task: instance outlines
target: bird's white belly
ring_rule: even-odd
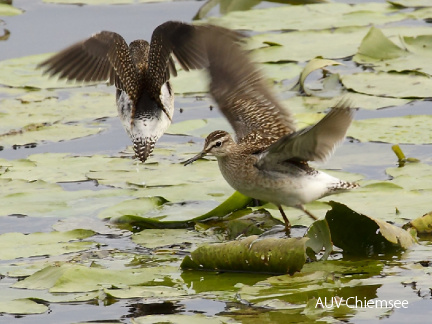
[[[277,205],[294,206],[298,206],[318,199],[331,193],[331,188],[341,181],[321,171],[317,171],[311,174],[303,173],[296,176],[275,172],[265,172],[258,170],[251,177],[250,173],[249,176],[241,172],[237,172],[233,174],[221,168],[223,176],[232,187],[243,194],[256,199],[273,203]]]

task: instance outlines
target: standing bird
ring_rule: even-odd
[[[171,123],[174,110],[174,95],[169,79],[171,74],[176,76],[176,70],[171,54],[175,55],[182,68],[186,70],[201,68],[208,66],[206,53],[203,49],[203,37],[211,30],[219,30],[219,33],[229,33],[226,38],[237,37],[235,33],[215,26],[195,26],[179,22],[169,21],[155,28],[152,36],[150,45],[146,40],[135,40],[128,46],[123,37],[114,32],[104,31],[98,33],[65,49],[38,65],[51,75],[55,75],[68,80],[86,82],[105,81],[117,87],[116,98],[119,116],[126,131],[132,140],[135,154],[143,163],[152,151],[158,138],[162,135]]]
[[[336,147],[344,138],[353,118],[354,110],[348,101],[341,101],[322,119],[315,125],[296,131],[291,113],[285,109],[272,93],[264,77],[239,44],[225,39],[219,35],[214,35],[206,45],[209,62],[210,92],[220,109],[235,131],[236,141],[226,131],[214,131],[206,138],[203,150],[194,157],[186,161],[185,166],[208,154],[214,155],[217,159],[220,170],[224,178],[234,189],[247,196],[276,204],[285,222],[286,233],[290,231],[290,223],[283,210],[282,205],[294,207],[300,209],[314,219],[318,219],[304,208],[304,204],[325,196],[357,187],[357,184],[346,182],[310,167],[307,161],[323,161],[331,155]]]

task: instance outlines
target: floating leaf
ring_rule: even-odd
[[[432,232],[432,212],[430,212],[422,216],[411,221],[403,226],[405,229],[409,230],[410,228],[414,228],[418,234],[431,234]]]
[[[17,314],[23,315],[28,314],[42,314],[48,311],[48,307],[44,304],[38,303],[29,299],[16,299],[9,301],[3,301],[5,302],[0,301],[0,313]]]
[[[212,17],[208,19],[208,22],[233,29],[244,29],[258,31],[281,30],[298,30],[327,29],[351,26],[367,26],[371,24],[384,24],[390,22],[399,21],[405,19],[406,15],[396,12],[395,8],[390,5],[383,3],[368,3],[352,5],[340,3],[324,3],[319,4],[296,6],[279,6],[262,9],[238,12],[233,12],[221,17]]]
[[[379,28],[372,27],[362,41],[359,47],[358,51],[356,55],[353,59],[357,61],[359,60],[363,61],[366,59],[377,61],[381,60],[385,60],[397,58],[407,55],[407,52],[402,49],[389,40],[382,32]]]
[[[432,135],[428,130],[427,123],[431,120],[432,122],[432,116],[428,115],[407,115],[409,116],[397,117],[393,117],[374,119],[367,119],[358,121],[354,121],[348,131],[348,135],[363,142],[371,141],[406,144],[427,144],[432,143]]]
[[[73,230],[66,232],[32,233],[31,234],[13,233],[7,233],[0,235],[0,259],[4,260],[43,255],[55,255],[86,250],[94,246],[93,242],[86,241],[78,242],[70,242],[72,241],[84,239],[93,236],[95,233],[89,230]]]
[[[309,240],[306,238],[288,238],[284,239],[266,238],[261,239],[256,236],[251,236],[241,240],[202,246],[192,252],[190,257],[186,256],[180,266],[184,269],[227,271],[262,272],[273,273],[288,273],[292,274],[301,270],[306,260],[305,247],[305,243]]]
[[[8,4],[2,3],[0,3],[0,16],[13,16],[21,14],[23,11],[12,6]]]
[[[359,48],[358,53],[354,56],[353,60],[358,63],[372,66],[377,71],[398,71],[396,72],[410,71],[421,72],[432,76],[432,63],[429,61],[432,54],[432,35],[421,35],[414,37],[401,37],[405,50],[396,45],[387,38],[380,29],[372,27],[368,34],[364,38]]]
[[[306,79],[309,75],[310,74],[316,70],[321,69],[322,69],[327,66],[332,65],[340,65],[341,63],[331,60],[321,59],[315,58],[308,62],[304,68],[300,76],[298,83],[300,92],[304,92],[309,95],[313,94],[312,93],[309,88],[305,87],[305,83]]]
[[[152,285],[156,282],[163,283],[165,275],[159,267],[136,269],[113,270],[88,267],[76,264],[64,264],[60,266],[49,266],[41,270],[21,281],[17,282],[12,286],[16,288],[37,289],[48,289],[52,293],[60,293],[85,292],[114,287],[124,288],[128,286],[143,285]]]
[[[183,247],[188,247],[188,249],[192,245],[202,244],[206,242],[214,242],[218,241],[215,237],[204,235],[196,231],[184,229],[146,229],[138,233],[135,233],[132,237],[132,241],[135,243],[150,249],[158,248],[162,247],[166,247],[170,249],[175,249],[175,246]]]
[[[295,31],[287,33],[278,34],[260,34],[252,36],[247,42],[248,47],[253,49],[252,55],[255,60],[259,62],[279,62],[290,61],[305,62],[318,56],[335,59],[347,57],[356,53],[359,43],[367,32],[367,29],[362,27],[347,27],[332,31],[326,30],[315,30]],[[277,42],[280,46],[271,46],[265,45],[272,42]],[[329,46],[329,44],[344,44],[344,47]],[[292,46],[292,44],[301,44],[301,46]]]
[[[349,74],[341,76],[341,81],[346,88],[360,93],[372,95],[399,98],[426,98],[430,97],[430,90],[432,86],[432,80],[425,76],[414,74],[385,73],[381,72],[377,73],[364,72],[362,73]]]
[[[399,249],[406,249],[412,246],[415,242],[413,238],[407,231],[383,221],[359,214],[342,204],[331,201],[332,210],[328,211],[325,218],[329,226],[333,243],[345,252],[343,253],[359,255],[372,255],[382,253],[390,253]]]

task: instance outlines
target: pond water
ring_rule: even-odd
[[[191,124],[191,129],[199,129],[194,133],[187,131],[164,135],[148,165],[156,179],[135,180],[133,175],[125,175],[125,180],[108,172],[136,171],[137,177],[144,167],[137,164],[117,162],[122,157],[131,155],[130,142],[115,114],[114,89],[100,86],[84,88],[85,97],[93,91],[110,95],[105,112],[83,121],[87,128],[101,128],[99,133],[77,138],[38,141],[35,145],[14,146],[0,141],[0,177],[10,162],[16,163],[21,159],[34,159],[34,165],[28,169],[29,176],[17,175],[15,179],[37,185],[37,174],[46,182],[43,187],[29,190],[36,198],[26,198],[13,200],[6,194],[19,195],[20,191],[11,185],[2,185],[4,203],[0,203],[0,234],[66,231],[84,228],[93,230],[96,234],[78,241],[90,242],[91,247],[66,253],[40,253],[0,258],[0,298],[0,323],[135,323],[144,323],[197,321],[265,323],[312,322],[320,320],[330,322],[375,323],[378,319],[385,323],[427,323],[432,313],[432,242],[430,236],[423,237],[415,248],[402,252],[365,258],[342,256],[339,250],[331,259],[326,281],[322,282],[313,276],[326,270],[316,270],[310,265],[305,265],[306,277],[298,281],[299,292],[288,291],[291,284],[289,276],[274,277],[266,274],[208,273],[179,271],[180,262],[197,244],[192,233],[155,232],[156,241],[147,242],[137,234],[111,225],[99,217],[106,207],[122,203],[127,198],[145,199],[138,189],[147,187],[146,181],[163,181],[148,186],[150,196],[163,196],[173,187],[181,187],[165,196],[174,204],[186,200],[184,210],[176,205],[167,206],[165,211],[155,212],[154,217],[163,217],[167,212],[175,221],[180,217],[172,211],[177,208],[181,214],[201,215],[230,196],[232,191],[220,176],[214,162],[212,174],[184,169],[185,176],[198,175],[197,183],[206,189],[189,189],[194,179],[167,184],[161,168],[169,166],[166,173],[174,172],[173,178],[184,172],[175,167],[191,154],[199,150],[203,142],[203,135],[211,131],[210,127],[229,127],[206,94],[177,96],[174,123],[179,125],[190,120],[205,120],[209,124],[202,128]],[[59,4],[30,0],[13,1],[13,6],[23,10],[23,14],[1,17],[0,33],[6,28],[10,33],[8,39],[0,42],[0,61],[57,51],[100,30],[116,31],[129,42],[135,39],[149,39],[155,27],[168,20],[192,21],[204,1],[172,1],[168,2],[88,5]],[[386,221],[392,220],[399,225],[432,210],[432,204],[416,197],[432,190],[427,181],[432,178],[432,140],[418,138],[430,138],[430,120],[425,118],[426,129],[409,126],[416,140],[400,145],[406,156],[418,158],[426,171],[399,176],[385,170],[397,167],[398,161],[391,149],[392,142],[374,137],[360,141],[353,134],[337,151],[334,157],[320,168],[340,171],[365,185],[376,185],[394,178],[401,187],[412,189],[407,197],[417,209],[406,207],[414,216],[379,209]],[[117,287],[115,283],[104,286],[96,295],[89,297],[95,290],[57,290],[59,285],[32,289],[10,287],[49,265],[61,268],[64,262],[115,271],[146,268],[155,265],[166,277],[157,277],[149,286],[163,287],[159,293],[130,292],[142,286],[133,284]],[[409,300],[409,308],[366,311],[337,310],[316,312],[307,302],[320,296],[321,289],[324,296],[334,296]],[[382,104],[381,109],[360,109],[354,118],[358,121],[430,115],[431,101],[405,99],[399,103]],[[76,157],[98,156],[111,157],[118,163],[103,167],[94,161],[84,173],[101,172],[97,177],[88,179],[80,174],[71,180],[67,167],[62,170],[62,153]],[[1,303],[8,301],[7,294],[25,299],[45,308],[40,311],[30,308],[29,314],[2,313]],[[404,198],[399,192],[393,199],[378,192],[376,198],[358,198],[352,205],[370,211]],[[0,102],[40,92],[34,89],[0,84]],[[56,97],[66,101],[81,92],[65,88],[54,92]],[[275,88],[284,99],[296,97],[281,81]],[[363,71],[356,63],[345,69],[335,69],[342,74]],[[40,90],[48,109],[55,109],[47,100],[50,90]],[[387,22],[393,27],[413,25],[412,21]],[[304,217],[291,210],[295,224],[303,224]],[[258,9],[285,5],[263,2]],[[82,122],[81,118],[67,120],[64,124],[74,125]],[[427,20],[422,20],[415,25],[430,28]],[[311,75],[312,83],[321,81],[321,75]],[[311,205],[324,215],[325,209],[319,204]],[[378,132],[379,126],[370,126],[369,133]],[[342,3],[366,3],[366,1],[336,1]],[[56,199],[54,191],[68,194]],[[287,77],[289,85],[299,77]],[[299,115],[311,113],[307,108],[300,111]],[[339,287],[324,288],[339,281]],[[218,17],[218,9],[212,9],[211,14]],[[273,215],[277,215],[273,207],[268,207]],[[60,186],[49,191],[56,182]],[[306,59],[298,65],[304,68]],[[111,196],[107,192],[119,190]],[[172,239],[179,234],[180,241]],[[192,243],[183,243],[190,237]],[[337,265],[338,259],[346,263]],[[181,192],[183,183],[188,186]],[[64,250],[76,248],[71,245]]]

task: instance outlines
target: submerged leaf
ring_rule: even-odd
[[[344,253],[359,255],[373,255],[381,253],[390,253],[401,249],[403,250],[412,246],[415,242],[412,236],[406,231],[392,224],[357,213],[346,206],[337,202],[331,201],[332,210],[328,211],[325,218],[329,226],[333,243],[337,246],[343,249]]]

